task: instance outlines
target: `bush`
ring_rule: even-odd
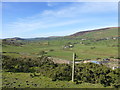
[[[54,51],[54,49],[50,49],[49,51]]]
[[[72,70],[70,66],[68,65],[59,65],[54,71],[54,73],[52,77],[54,78],[52,79],[61,80],[67,80],[67,81],[71,80],[71,70]]]
[[[46,54],[48,53],[44,51],[40,51],[39,54],[42,55]]]
[[[3,61],[2,66],[3,64],[3,69],[6,69],[13,72],[30,72],[35,73],[30,75],[32,77],[36,76],[36,72],[48,77],[52,78],[52,81],[61,80],[63,81],[64,80],[70,81],[71,80],[72,72],[72,65],[68,64],[56,64],[50,59],[46,56],[42,56],[38,58],[12,58],[7,56],[3,56]],[[80,82],[84,82],[91,83],[96,84],[94,83],[99,83],[105,86],[112,86],[116,88],[119,88],[120,86],[119,82],[120,78],[119,76],[120,74],[120,68],[113,70],[103,65],[96,64],[92,63],[83,63],[79,64],[76,64],[75,67],[75,81],[77,85]]]
[[[3,56],[2,59],[3,57],[3,61],[2,65],[3,69],[6,69],[10,71],[17,72],[33,72],[37,70],[34,69],[30,67],[40,67],[46,64],[49,65],[54,64],[54,62],[47,57],[46,56],[42,56],[38,58],[12,58],[8,56]]]

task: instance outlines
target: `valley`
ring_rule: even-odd
[[[36,78],[40,79],[41,80],[37,84],[38,86],[32,86],[30,84],[27,86],[32,87],[38,87],[43,88],[47,87],[56,88],[54,87],[63,88],[77,88],[81,87],[82,88],[95,86],[93,87],[104,87],[104,85],[102,86],[101,85],[98,79],[99,76],[91,76],[91,77],[96,77],[97,79],[92,81],[92,78],[88,81],[84,81],[86,80],[81,78],[76,73],[76,78],[79,78],[74,84],[70,80],[71,74],[70,69],[72,65],[73,55],[73,51],[77,56],[76,61],[82,62],[84,68],[88,67],[86,65],[87,63],[84,64],[83,62],[88,61],[93,61],[104,62],[108,61],[110,63],[103,63],[102,62],[103,66],[96,66],[99,67],[103,67],[106,69],[104,70],[109,70],[114,73],[113,67],[117,67],[118,70],[119,68],[119,60],[120,58],[118,54],[118,50],[120,46],[120,43],[118,43],[119,37],[118,32],[118,28],[116,27],[111,27],[109,28],[105,28],[88,31],[78,32],[72,35],[66,36],[57,37],[37,38],[26,39],[22,38],[14,37],[16,38],[7,38],[2,40],[2,55],[5,56],[3,60],[3,63],[7,63],[3,65],[3,75],[6,75],[3,79],[3,86],[6,87],[28,87],[24,84],[23,86],[22,83],[19,85],[17,85],[21,82],[17,82],[15,83],[10,81],[8,77],[16,77],[18,72],[19,72],[20,76],[17,78],[22,80],[21,75],[23,74],[31,81],[37,80]],[[57,70],[61,70],[62,73],[66,70],[59,67],[61,67],[62,64],[64,68],[69,69],[68,71],[70,76],[66,77],[67,73],[65,71],[65,75],[61,76],[60,80],[56,75],[56,79],[53,74],[53,76],[49,75],[49,72],[46,72],[50,69],[46,67],[54,68],[52,69],[54,70],[50,72],[58,73]],[[36,72],[42,75],[39,76],[34,78],[30,78],[29,75],[30,73],[34,73]],[[40,64],[44,66],[39,66],[39,64],[45,62],[45,63],[49,63],[48,59],[52,60],[53,61],[51,62],[55,64]],[[9,69],[10,67],[8,62],[12,62],[14,61],[17,64],[11,63],[11,68],[13,69]],[[68,78],[67,81],[58,81],[63,79],[62,77],[67,78]],[[23,65],[24,68],[27,67],[25,71],[21,69],[21,65]],[[33,63],[37,63],[31,66],[32,62],[28,60],[32,58]],[[109,85],[105,85],[105,87],[112,87],[112,84],[107,84]],[[41,82],[43,82],[44,78],[45,76],[45,80],[49,80],[48,81],[44,83],[40,83]],[[25,64],[23,63],[28,63],[31,65],[27,66],[24,66]],[[75,83],[79,82],[82,81],[82,84],[78,84],[76,85]],[[21,64],[20,67],[19,65],[19,59]],[[76,71],[79,67],[80,66],[77,67],[76,65]],[[43,67],[45,70],[41,71]],[[86,74],[86,77],[88,77],[88,74]],[[67,82],[69,84],[66,86]],[[44,61],[39,61],[39,60],[43,60]],[[38,71],[37,67],[38,68],[40,69]],[[63,83],[65,83],[63,86],[62,82]],[[78,63],[78,65],[82,65],[80,64]],[[52,82],[51,80],[50,78],[52,78]],[[62,83],[60,85],[57,84]],[[84,87],[84,83],[86,86]],[[13,61],[10,61],[10,60],[14,60]],[[29,73],[25,73],[28,72],[29,70]],[[54,79],[54,77],[55,78],[55,82]],[[93,67],[95,66],[94,64]],[[94,69],[96,68],[91,68]]]

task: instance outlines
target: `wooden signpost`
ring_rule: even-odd
[[[72,82],[74,82],[74,78],[75,66],[75,61],[76,55],[77,54],[73,53],[73,59],[72,72]]]

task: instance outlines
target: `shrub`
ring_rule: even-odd
[[[49,51],[54,51],[54,49],[50,49]]]

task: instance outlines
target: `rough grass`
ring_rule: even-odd
[[[22,47],[20,46],[13,46],[7,45],[2,48],[3,52],[19,52],[20,54],[5,53],[7,54],[5,55],[9,55],[14,57],[23,56],[29,56],[36,57],[39,52],[42,51],[46,51],[49,56],[55,57],[68,60],[72,60],[72,54],[73,52],[77,53],[79,59],[88,59],[105,58],[114,57],[118,57],[118,47],[111,47],[114,45],[118,45],[118,41],[117,39],[115,40],[111,39],[94,42],[94,40],[103,38],[107,38],[118,37],[118,30],[117,28],[113,28],[111,29],[100,31],[90,32],[80,36],[73,38],[67,39],[69,38],[62,38],[54,40],[33,41],[29,43],[28,43]],[[79,44],[75,44],[75,47],[71,49],[67,49],[63,50],[63,48],[68,42],[75,43],[77,42]],[[81,38],[90,38],[95,39],[92,41],[88,40],[84,41],[81,40]],[[89,43],[91,44],[86,44],[81,45],[80,42]],[[49,41],[49,45],[45,45],[45,43],[48,43]],[[91,49],[91,47],[96,47],[93,49]],[[49,51],[52,49],[53,49],[53,51]],[[78,39],[75,39],[76,38]]]
[[[88,59],[105,58],[114,57],[118,57],[118,47],[112,47],[112,45],[116,45],[118,44],[118,40],[105,40],[96,42],[92,42],[88,40],[84,41],[80,40],[80,38],[86,38],[99,39],[109,37],[116,37],[118,36],[118,32],[117,29],[110,29],[112,30],[108,30],[100,32],[94,32],[88,33],[82,36],[76,37],[78,39],[66,39],[62,38],[59,40],[50,40],[49,43],[49,45],[44,45],[44,43],[48,42],[48,41],[42,41],[31,42],[21,47],[22,46],[14,46],[6,45],[2,47],[2,51],[5,52],[17,52],[20,54],[10,53],[4,53],[2,54],[8,55],[14,57],[24,56],[37,57],[40,51],[44,51],[48,53],[46,55],[59,58],[61,59],[72,60],[72,54],[73,52],[77,53],[79,59]],[[3,87],[12,88],[16,87],[19,88],[23,88],[27,87],[34,88],[102,88],[104,87],[100,84],[92,84],[88,83],[76,84],[70,81],[53,81],[49,78],[43,76],[35,77],[34,78],[30,77],[30,73],[14,73],[4,72],[3,75]],[[63,50],[63,46],[69,42],[73,42],[71,43],[78,42],[78,44],[75,44],[75,47],[71,49],[67,49]],[[88,45],[81,45],[80,42],[91,43]],[[93,49],[91,49],[91,47],[96,47]],[[53,51],[49,51],[52,49],[53,49]],[[110,88],[112,87],[107,87]]]
[[[70,49],[65,49],[63,50],[62,46],[64,45],[39,45],[36,43],[32,44],[34,45],[28,44],[23,47],[17,46],[8,46],[8,45],[5,47],[3,47],[3,52],[19,52],[20,54],[9,53],[5,53],[5,55],[9,55],[14,57],[23,56],[36,56],[34,57],[38,56],[39,52],[42,51],[46,51],[47,53],[46,55],[59,58],[68,60],[72,60],[72,54],[73,52],[77,53],[79,59],[91,59],[102,58],[117,57],[118,55],[118,48],[116,47],[109,47],[105,45],[86,45],[76,44],[74,48]],[[91,49],[91,47],[96,47],[93,49]],[[49,51],[52,49],[53,49],[53,51]]]
[[[104,38],[109,37],[107,38],[112,37],[118,37],[118,28],[109,28],[111,29],[100,31],[96,31],[87,33],[81,36],[76,37],[79,38],[90,38],[97,39]]]
[[[92,84],[88,83],[76,84],[70,81],[53,81],[49,78],[43,76],[33,77],[35,78],[30,77],[30,73],[14,73],[4,72],[3,75],[3,87],[10,88],[15,88],[13,87],[18,88],[28,88],[26,87],[33,88],[105,88],[100,84]],[[110,88],[112,87],[108,87],[106,88]]]

